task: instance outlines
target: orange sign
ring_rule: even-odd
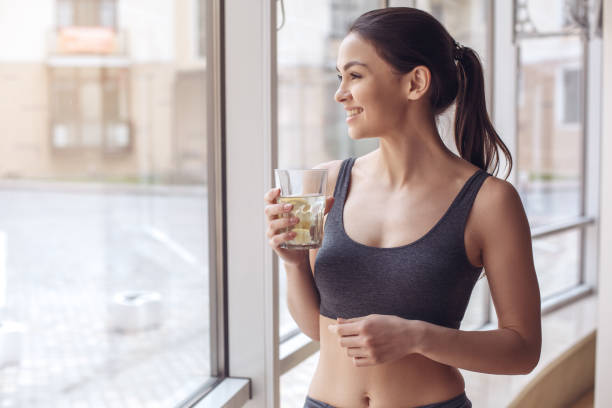
[[[58,36],[58,51],[61,53],[81,53],[104,54],[114,53],[115,49],[115,42],[116,36],[114,30],[106,27],[67,27],[59,29]]]

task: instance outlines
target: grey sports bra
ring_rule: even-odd
[[[314,280],[320,296],[320,314],[333,319],[337,317],[350,318],[375,314],[395,315],[407,319],[421,320],[452,328],[458,328],[466,310],[471,293],[482,268],[474,267],[468,260],[464,243],[464,231],[469,212],[479,189],[489,174],[480,168],[468,179],[444,215],[424,236],[412,243],[398,247],[386,248],[371,247],[354,241],[347,235],[343,225],[343,210],[355,158],[351,157],[342,162],[334,193],[335,200],[325,222],[323,241],[315,260]]]

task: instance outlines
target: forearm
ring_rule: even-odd
[[[299,266],[284,264],[287,278],[287,304],[290,313],[304,334],[306,334],[314,340],[319,342],[319,297],[309,263],[305,262]]]
[[[447,365],[472,371],[494,374],[527,374],[535,368],[539,359],[540,351],[540,341],[527,341],[517,332],[511,329],[504,328],[488,331],[462,331],[419,321],[421,337],[418,348],[418,352],[428,358]]]

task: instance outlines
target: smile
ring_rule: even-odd
[[[348,111],[347,112],[347,117],[346,119],[347,121],[351,119],[360,114],[364,110],[361,108],[356,108]]]

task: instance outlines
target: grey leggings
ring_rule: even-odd
[[[432,404],[424,405],[416,408],[471,408],[472,406],[471,402],[466,395],[464,391],[463,393],[449,400],[436,403]],[[304,404],[303,408],[338,408],[331,405],[318,400],[312,398],[308,396],[306,396],[305,404]]]

